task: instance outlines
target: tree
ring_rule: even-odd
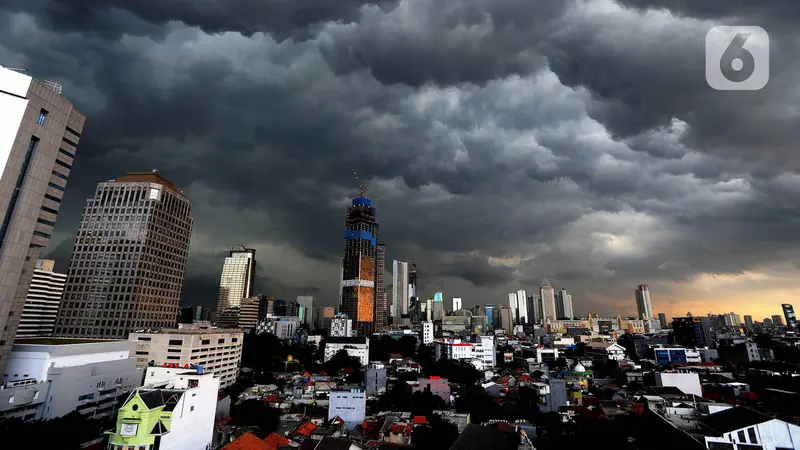
[[[84,418],[80,413],[75,411],[64,416],[49,420],[23,421],[19,419],[10,419],[0,420],[0,435],[5,443],[16,443],[26,448],[47,448],[53,446],[53,438],[57,437],[59,448],[68,449],[79,449],[83,443],[102,437],[103,431],[111,426],[110,421],[106,421],[88,418]]]
[[[403,335],[397,342],[397,349],[400,354],[404,357],[412,357],[416,353],[417,345],[418,340],[417,340],[416,336],[408,335]]]
[[[266,403],[260,400],[253,399],[234,405],[231,409],[231,417],[233,425],[242,426],[255,426],[259,427],[259,433],[260,437],[264,437],[278,428],[280,421],[281,412],[271,407]]]
[[[336,375],[342,370],[346,368],[361,369],[361,363],[359,359],[349,355],[345,349],[341,349],[328,361],[324,365],[325,371],[331,375]]]
[[[388,335],[382,335],[377,339],[372,339],[370,343],[369,356],[370,361],[388,361],[391,353],[396,353],[397,341]]]
[[[417,450],[438,450],[447,449],[451,446],[458,436],[458,428],[454,425],[444,420],[436,415],[427,416],[428,423],[414,429],[411,442]]]
[[[481,378],[481,373],[472,365],[466,362],[444,359],[422,367],[427,376],[439,376],[446,379],[451,382],[462,385],[475,385]]]

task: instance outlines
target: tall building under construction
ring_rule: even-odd
[[[344,256],[342,260],[341,300],[340,311],[352,320],[354,328],[359,335],[369,335],[376,329],[375,322],[375,316],[378,260],[379,254],[377,236],[379,227],[376,218],[376,211],[369,199],[365,197],[366,187],[362,185],[359,190],[359,197],[352,199],[352,204],[348,207],[344,235],[345,241]]]

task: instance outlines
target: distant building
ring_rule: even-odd
[[[672,327],[675,343],[679,344],[685,347],[714,347],[714,343],[711,337],[711,332],[708,317],[678,317],[673,319]]]
[[[0,373],[4,373],[17,331],[18,322],[41,250],[49,245],[86,119],[61,93],[61,86],[56,83],[37,80],[23,73],[0,67],[0,167],[3,183],[0,192],[0,208],[4,215],[0,229],[0,312]],[[177,309],[171,313],[174,319]]]
[[[50,419],[60,417],[76,410],[86,418],[100,418],[109,416],[114,412],[117,402],[142,383],[142,369],[136,366],[133,342],[116,340],[112,341],[38,338],[34,339],[19,339],[14,345],[3,380],[4,387],[0,391],[0,417],[14,417],[26,419]]]
[[[447,379],[444,379],[437,376],[432,376],[428,379],[421,378],[415,381],[406,381],[408,391],[412,394],[414,393],[421,392],[430,391],[432,394],[441,398],[449,405],[451,392],[450,385]]]
[[[282,316],[280,317],[268,317],[258,326],[258,331],[271,333],[280,339],[291,339],[300,327],[300,321],[298,317],[288,316]]]
[[[745,329],[750,332],[754,331],[754,323],[752,317],[753,316],[747,315],[744,316],[744,321]]]
[[[494,318],[494,312],[495,308],[493,304],[487,304],[485,305],[484,306],[485,314],[487,318],[487,323],[489,328],[493,328],[495,323]]]
[[[353,328],[360,336],[369,335],[376,329],[374,323],[376,299],[376,274],[378,251],[378,245],[377,240],[379,227],[376,216],[376,209],[368,198],[364,197],[366,186],[361,186],[358,197],[354,198],[347,210],[344,234],[344,255],[342,261],[341,300],[339,310],[353,321]]]
[[[366,366],[369,362],[369,338],[363,337],[330,337],[325,341],[324,360],[326,362],[330,360],[337,353],[342,350],[346,350],[347,354],[359,360],[362,366]]]
[[[574,316],[571,293],[570,295],[566,289],[562,288],[559,292],[556,305],[557,315],[558,319],[563,318],[572,319]]]
[[[373,362],[368,365],[365,370],[365,379],[366,393],[370,395],[375,395],[385,393],[387,386],[387,367],[382,363],[375,363]]]
[[[780,315],[773,315],[771,316],[773,324],[776,326],[783,326],[783,317]]]
[[[219,379],[194,371],[186,371],[176,375],[166,389],[140,388],[131,394],[118,412],[116,427],[109,434],[109,448],[145,449],[154,448],[161,450],[208,449],[212,444],[219,386]]]
[[[154,332],[136,332],[130,334],[129,340],[137,343],[136,350],[137,366],[146,367],[152,361],[156,366],[176,364],[188,368],[192,365],[198,365],[204,368],[206,373],[210,373],[219,378],[221,387],[227,387],[235,381],[238,374],[242,354],[243,332],[237,329],[165,329]]]
[[[698,373],[688,372],[655,372],[655,380],[656,386],[663,387],[677,387],[685,394],[690,394],[698,396],[702,396],[702,389]]]
[[[797,322],[795,313],[791,304],[782,304],[782,308],[786,321],[786,325],[790,328],[797,328]]]
[[[540,293],[540,299],[542,306],[542,322],[545,323],[549,320],[556,320],[557,313],[555,299],[555,294],[554,289],[547,278],[545,278],[539,291]]]
[[[461,309],[462,309],[462,298],[458,297],[453,297],[453,307],[452,311],[457,311]]]
[[[331,321],[331,326],[329,335],[332,337],[349,337],[353,336],[352,320],[346,316],[342,314],[336,314]]]
[[[432,321],[423,321],[421,329],[421,342],[425,345],[431,344],[434,339],[434,326]]]
[[[242,299],[249,298],[254,295],[255,270],[256,266],[255,254],[256,250],[241,245],[240,247],[231,249],[228,257],[225,258],[221,274],[219,292],[217,304],[217,311],[218,315],[229,308],[235,307],[239,307]]]
[[[299,296],[295,299],[298,306],[298,316],[300,323],[309,327],[313,327],[314,323],[314,304],[315,298],[311,295],[306,295],[302,296]]]
[[[642,319],[653,319],[653,310],[650,295],[649,287],[646,285],[639,285],[635,291],[635,295],[637,310],[637,318]]]
[[[667,318],[665,313],[658,313],[658,317],[659,323],[662,329],[666,329],[668,326]]]
[[[37,263],[27,295],[17,331],[16,339],[48,336],[52,336],[66,281],[68,275],[54,272],[54,261],[39,259]]]
[[[376,250],[375,281],[375,298],[374,315],[375,331],[385,330],[388,325],[388,294],[386,290],[385,277],[385,258],[386,248],[385,244],[379,243]]]

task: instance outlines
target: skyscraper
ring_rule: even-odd
[[[59,311],[55,335],[65,337],[108,338],[123,338],[135,329],[174,327],[184,278],[193,223],[191,203],[187,197],[167,179],[154,171],[127,174],[116,179],[99,183],[94,196],[87,200],[69,267],[66,291]]]
[[[565,318],[572,319],[574,316],[572,301],[571,295],[567,291],[564,287],[559,292],[556,305],[557,313],[557,318]]]
[[[554,320],[557,318],[557,314],[555,300],[555,294],[554,289],[547,278],[544,278],[542,285],[540,288],[540,295],[542,307],[542,321],[545,322],[548,320]]]
[[[221,274],[220,285],[217,304],[217,313],[218,315],[229,308],[234,308],[239,307],[242,300],[253,296],[256,263],[255,254],[256,250],[241,245],[240,247],[231,249],[228,257],[225,258]]]
[[[665,313],[658,313],[658,318],[660,325],[662,329],[666,329],[668,327],[667,318]]]
[[[494,308],[495,308],[493,304],[486,304],[485,306],[484,304],[485,313],[487,317],[488,326],[493,328],[494,324]]]
[[[37,263],[26,299],[16,336],[16,338],[27,338],[41,336],[52,336],[59,307],[63,294],[67,275],[54,272],[54,261],[39,259]]]
[[[454,297],[453,300],[453,311],[456,311],[462,309],[462,298],[458,297]]]
[[[387,294],[385,284],[385,244],[377,244],[376,275],[375,312],[375,326],[376,330],[382,330],[386,328],[388,323],[387,318]]]
[[[0,212],[3,216],[0,232],[0,336],[0,373],[4,373],[34,272],[41,250],[49,244],[85,120],[84,115],[74,109],[71,103],[61,95],[61,86],[51,82],[41,82],[21,73],[0,67],[0,168],[2,175],[0,186]]]
[[[509,306],[512,316],[512,320],[515,325],[520,324],[527,324],[532,323],[529,319],[528,297],[525,290],[523,289],[509,293]]]
[[[401,317],[409,313],[410,291],[411,286],[409,280],[408,262],[393,260],[392,278],[393,290],[390,314],[393,319],[393,323],[398,323]]]
[[[412,262],[408,272],[408,297],[409,295],[408,311],[411,316],[412,320],[418,320],[420,309],[417,291],[417,267],[415,258],[412,258]]]
[[[744,315],[744,324],[747,331],[754,331],[754,325],[753,320],[751,315]]]
[[[538,293],[534,293],[527,296],[527,302],[528,318],[531,323],[540,323],[542,315],[540,297]]]
[[[353,199],[351,205],[347,209],[344,237],[345,241],[344,256],[342,261],[341,302],[339,311],[353,321],[353,327],[359,335],[368,335],[374,331],[374,315],[376,295],[377,243],[377,236],[379,227],[376,217],[376,211],[369,199],[364,197],[366,186],[361,186],[359,190],[359,196]]]
[[[709,319],[706,317],[677,317],[673,319],[672,327],[673,329],[673,336],[675,343],[679,344],[685,347],[711,347],[714,345],[712,340]]]
[[[635,296],[637,308],[637,318],[642,319],[646,319],[648,320],[653,318],[653,312],[648,285],[639,285],[635,292]]]
[[[783,326],[783,317],[780,315],[772,315],[771,317],[774,325],[777,327],[778,326]]]
[[[310,295],[302,295],[296,297],[296,301],[298,308],[298,316],[300,325],[301,323],[313,328],[314,296]]]
[[[795,313],[791,304],[782,304],[782,308],[786,322],[787,327],[792,329],[797,327],[797,322],[796,318]]]

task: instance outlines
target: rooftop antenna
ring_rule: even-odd
[[[364,197],[364,196],[368,189],[370,184],[375,178],[374,174],[371,179],[365,183],[363,183],[355,169],[353,169],[353,173],[358,183],[358,189],[359,197]]]

